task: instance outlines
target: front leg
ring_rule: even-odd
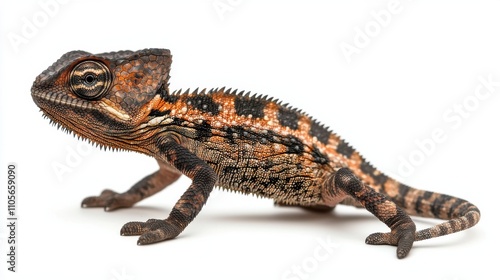
[[[92,196],[84,199],[81,204],[82,208],[99,207],[104,207],[105,211],[111,211],[120,208],[126,208],[131,207],[136,203],[146,198],[155,194],[174,182],[181,176],[181,173],[167,164],[157,159],[159,166],[159,170],[145,177],[134,185],[127,191],[123,193],[118,193],[114,191],[106,189],[98,196]]]
[[[412,247],[415,237],[416,228],[414,223],[408,215],[400,208],[385,196],[377,192],[373,189],[365,185],[347,168],[341,168],[332,177],[325,186],[329,191],[326,192],[333,196],[340,191],[345,193],[351,196],[390,228],[392,232],[386,233],[374,233],[367,237],[366,243],[375,245],[382,244],[393,245],[397,246],[397,257],[402,258],[406,257]]]
[[[172,140],[166,140],[166,142],[159,145],[159,151],[164,154],[165,160],[186,176],[192,179],[192,183],[180,199],[175,205],[168,218],[164,220],[155,219],[151,219],[145,222],[130,222],[124,225],[121,230],[121,235],[141,235],[138,240],[138,245],[149,244],[165,240],[174,238],[179,235],[201,210],[214,186],[217,180],[217,176],[213,169],[202,160],[188,150]]]

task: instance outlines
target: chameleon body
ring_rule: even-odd
[[[97,54],[80,51],[68,52],[37,77],[32,87],[32,97],[45,116],[64,129],[105,147],[135,151],[156,158],[160,169],[142,179],[126,192],[122,193],[106,190],[99,195],[85,198],[81,207],[103,207],[108,211],[131,206],[139,201],[156,193],[177,180],[183,173],[193,181],[166,219],[151,219],[145,222],[129,222],[121,228],[121,235],[139,235],[138,244],[148,244],[174,238],[179,235],[201,210],[214,186],[272,199],[278,205],[296,206],[318,210],[330,210],[340,203],[365,208],[390,228],[390,232],[370,234],[365,243],[396,245],[398,258],[406,257],[414,242],[460,231],[476,225],[480,218],[480,212],[476,206],[460,198],[413,188],[398,182],[376,169],[345,141],[306,114],[274,99],[223,88],[219,89],[170,92],[168,81],[172,57],[168,49],[146,49],[135,52],[125,51]],[[418,231],[409,215],[437,218],[446,220],[440,224]]]

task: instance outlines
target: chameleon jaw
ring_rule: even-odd
[[[49,103],[52,105],[60,105],[69,106],[74,108],[87,109],[91,107],[89,102],[80,99],[76,99],[64,94],[56,93],[48,93],[37,91],[33,91],[32,96],[36,104],[42,108],[46,107],[41,104],[44,101]]]

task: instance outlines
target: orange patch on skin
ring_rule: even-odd
[[[399,193],[399,183],[396,181],[392,179],[390,179],[385,182],[385,189],[389,197],[396,197]]]
[[[378,218],[387,219],[392,218],[396,216],[397,214],[397,207],[392,201],[388,200],[386,200],[381,204],[377,206],[378,210],[378,214],[379,212],[381,216]]]

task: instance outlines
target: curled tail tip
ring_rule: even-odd
[[[467,201],[458,198],[454,198],[462,202],[461,207],[455,211],[447,211],[451,214],[447,218],[449,219],[442,223],[426,229],[418,231],[416,234],[416,241],[428,239],[446,235],[453,233],[459,232],[470,228],[474,226],[479,222],[481,214],[479,209],[473,204]]]
[[[416,189],[396,181],[388,180],[388,185],[384,186],[383,190],[387,190],[388,195],[410,215],[431,218],[439,218],[437,219],[447,220],[435,226],[416,232],[416,241],[442,236],[461,231],[475,226],[479,221],[481,216],[479,208],[469,201],[453,196],[439,193]]]

